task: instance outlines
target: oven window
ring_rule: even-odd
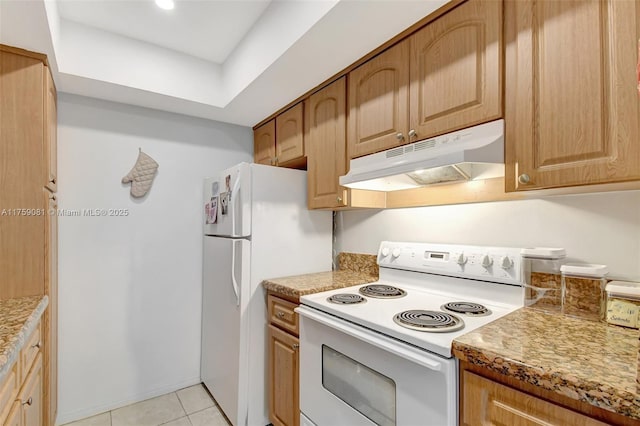
[[[322,349],[322,383],[325,388],[353,408],[378,425],[384,426],[396,424],[396,385],[393,380],[350,358],[323,344]]]

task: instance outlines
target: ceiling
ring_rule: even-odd
[[[58,0],[57,5],[60,18],[163,47],[217,63],[223,63],[269,5],[270,0],[243,0],[239,1],[211,0],[176,0],[174,10],[162,10],[153,1],[75,0]]]
[[[248,126],[252,126],[327,79],[446,3],[448,0],[196,0],[176,0],[175,9],[168,11],[159,9],[152,0],[0,0],[0,43],[47,54],[58,91]]]

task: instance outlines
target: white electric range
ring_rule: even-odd
[[[300,394],[301,424],[322,426],[341,425],[457,425],[457,361],[451,354],[452,341],[457,337],[509,313],[523,306],[523,261],[518,248],[464,246],[418,243],[382,242],[378,252],[379,282],[302,296],[297,311],[300,315]]]

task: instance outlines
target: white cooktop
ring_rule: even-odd
[[[342,293],[359,294],[360,285],[303,296],[299,299],[302,304],[440,355],[451,358],[451,345],[455,338],[505,315],[523,306],[523,287],[517,284],[521,277],[519,252],[514,249],[488,248],[383,242],[379,250],[380,280],[374,284],[391,285],[405,290],[407,294],[401,298],[382,299],[365,296],[366,302],[358,304],[337,304],[326,301],[329,296]],[[394,321],[394,315],[407,310],[419,310],[442,311],[456,316],[464,321],[465,326],[459,330],[444,332],[418,331],[401,326]],[[484,305],[492,313],[485,316],[472,316],[444,311],[440,307],[448,302],[470,302]],[[471,261],[477,257],[478,262],[459,265],[459,254],[467,252]],[[506,254],[512,257],[513,266],[505,270],[499,262]],[[495,263],[486,267],[481,266],[482,258],[487,255],[495,258]],[[436,259],[435,270],[432,258],[433,253],[445,253],[446,260]],[[443,274],[450,270],[457,276],[449,276],[425,272],[432,270]],[[495,277],[510,284],[495,282]],[[467,275],[475,279],[462,278]]]

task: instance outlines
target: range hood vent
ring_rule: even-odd
[[[498,120],[428,139],[351,160],[349,174],[340,177],[340,185],[350,188],[383,191],[390,191],[414,188],[422,186],[504,176],[504,120]]]

